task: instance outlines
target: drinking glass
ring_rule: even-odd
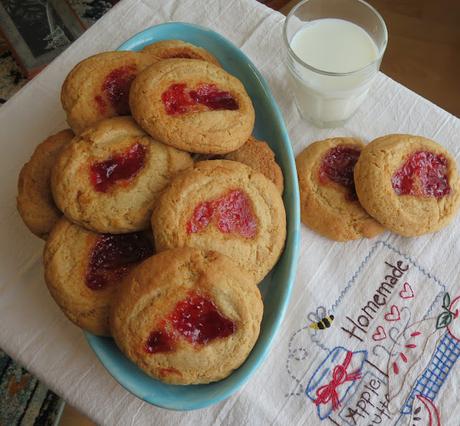
[[[361,0],[304,0],[294,7],[286,18],[283,31],[285,44],[287,52],[287,64],[297,106],[303,118],[311,122],[318,127],[337,127],[342,125],[354,114],[365,98],[378,71],[387,43],[388,35],[385,23],[380,15],[372,6]],[[292,41],[294,37],[300,30],[314,21],[327,18],[340,19],[355,24],[368,33],[377,50],[376,57],[364,66],[357,69],[345,72],[337,72],[333,70],[323,70],[316,68],[298,56],[292,47]],[[323,52],[323,54],[335,54],[332,52]]]

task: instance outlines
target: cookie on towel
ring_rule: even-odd
[[[249,274],[241,269],[229,258],[216,252],[189,248],[179,248],[158,253],[134,268],[122,284],[114,299],[111,311],[111,329],[113,337],[123,353],[149,375],[167,383],[176,384],[203,384],[223,379],[244,362],[258,338],[263,311],[263,307],[260,292]]]
[[[146,46],[141,50],[155,57],[159,60],[175,58],[203,60],[214,64],[215,65],[220,66],[220,64],[214,56],[205,49],[181,40],[164,40]]]
[[[449,224],[458,210],[460,202],[460,183],[455,160],[447,150],[432,140],[423,137],[403,134],[394,134],[378,138],[364,148],[355,168],[356,191],[361,203],[367,211],[388,229],[403,236],[416,236],[437,231]]]
[[[83,60],[72,69],[64,81],[61,92],[61,100],[63,108],[67,115],[67,120],[71,128],[78,134],[90,126],[103,119],[121,115],[130,115],[128,100],[130,85],[138,73],[158,59],[153,55],[143,52],[114,51],[100,53]]]
[[[132,85],[130,93],[130,106],[133,117],[144,130],[157,140],[183,150],[196,153],[223,154],[236,150],[244,144],[251,134],[254,125],[255,115],[252,103],[242,83],[221,68],[209,62],[186,59],[168,59],[157,62],[139,74]]]
[[[338,241],[347,241],[365,237],[371,238],[383,232],[384,228],[365,211],[357,199],[354,186],[353,171],[356,162],[364,145],[360,140],[352,138],[342,138],[338,137],[312,143],[297,156],[296,161],[299,182],[302,222],[313,230],[326,237]]]
[[[133,266],[153,254],[153,243],[149,233],[143,232],[119,235],[97,234],[82,228],[62,218],[53,229],[47,241],[44,252],[45,281],[52,296],[68,318],[78,326],[97,335],[109,335],[109,309],[114,291],[122,279]]]
[[[99,122],[76,138],[62,151],[53,169],[51,182],[55,202],[62,212],[72,221],[88,229],[102,233],[123,233],[137,231],[148,228],[153,206],[161,190],[166,186],[173,175],[193,164],[189,154],[155,141],[143,132],[130,117],[116,117]]]
[[[70,142],[75,134],[69,129],[65,129],[49,137],[37,146],[29,161],[23,166],[19,175],[18,185],[17,208],[24,222],[31,232],[42,239],[46,239],[49,233],[62,214],[55,205],[52,195],[50,182],[51,170],[62,148]]]
[[[186,246],[218,251],[232,258],[240,267],[249,271],[255,282],[259,283],[276,263],[283,249],[286,236],[286,217],[283,203],[280,193],[273,183],[262,174],[241,163],[227,160],[212,160],[195,163],[193,168],[178,175],[163,192],[158,200],[152,216],[152,225],[157,251]]]

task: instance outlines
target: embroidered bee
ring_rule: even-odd
[[[325,307],[321,306],[317,308],[316,313],[311,312],[308,316],[308,319],[312,322],[309,327],[309,328],[317,330],[324,330],[331,327],[334,319],[334,315],[326,315],[326,311]]]

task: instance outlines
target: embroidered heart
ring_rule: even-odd
[[[384,329],[382,326],[378,326],[376,329],[375,333],[372,336],[373,340],[378,341],[384,340],[387,337]]]
[[[412,299],[415,295],[412,288],[408,282],[405,282],[403,286],[403,290],[400,291],[399,294],[401,298],[406,299]]]
[[[385,320],[389,321],[389,322],[393,321],[397,321],[400,320],[400,313],[399,309],[396,305],[392,305],[389,312],[384,315]]]

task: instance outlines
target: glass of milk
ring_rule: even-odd
[[[386,26],[381,16],[373,7],[361,0],[304,0],[294,7],[286,19],[284,26],[284,37],[287,48],[287,64],[290,72],[296,104],[302,116],[318,127],[338,127],[351,117],[366,97],[373,80],[378,71],[387,43],[388,36]]]

